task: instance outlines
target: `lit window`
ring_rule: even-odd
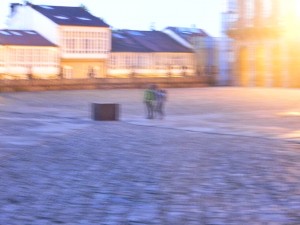
[[[77,17],[78,19],[87,21],[92,20],[90,18],[82,17]]]
[[[25,31],[25,33],[34,35],[37,34],[33,31]]]
[[[59,19],[66,20],[70,19],[69,18],[64,16],[53,16]]]
[[[144,36],[141,32],[137,31],[129,31],[130,34],[137,36]]]
[[[9,32],[5,31],[0,31],[1,34],[7,35],[11,35]]]
[[[45,9],[55,9],[53,7],[45,5],[43,5],[39,6]]]
[[[73,68],[70,66],[64,66],[63,69],[63,76],[68,79],[72,78],[73,72]]]
[[[107,32],[99,31],[94,32],[90,31],[88,32],[80,31],[76,29],[77,30],[68,31],[64,31],[63,36],[63,43],[64,49],[62,50],[66,53],[95,53],[93,54],[100,53],[107,53],[108,43]]]
[[[18,32],[14,31],[11,31],[11,33],[18,36],[22,36],[22,34]]]
[[[119,34],[115,33],[111,34],[114,36],[112,37],[121,38],[119,39],[125,38],[125,37]]]
[[[263,3],[263,16],[267,18],[271,15],[272,11],[272,4],[271,0],[264,0]]]
[[[245,2],[247,10],[246,13],[246,18],[251,20],[254,16],[254,7],[255,9],[254,4],[255,4],[253,0],[248,0]]]

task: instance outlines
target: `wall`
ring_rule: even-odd
[[[106,75],[106,61],[101,59],[62,59],[61,62],[61,68],[67,67],[72,68],[73,72],[71,77],[67,77],[76,79],[81,78],[87,78],[88,76],[88,72],[89,68],[95,68],[93,69],[97,70],[97,77],[105,77]]]
[[[28,9],[28,16],[32,15],[32,29],[37,31],[38,32],[44,37],[53,43],[57,45],[59,45],[59,26],[55,23],[46,17],[41,14],[30,7]]]
[[[144,88],[150,83],[155,83],[161,87],[168,88],[195,87],[200,87],[207,86],[206,81],[201,78],[197,77],[190,77],[186,78],[136,78],[130,79],[126,78],[104,79],[106,78],[98,79],[64,79],[42,80],[1,80],[0,85],[0,92],[28,91],[35,91],[58,90],[75,90],[98,89],[106,89],[129,88]]]

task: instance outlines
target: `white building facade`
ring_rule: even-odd
[[[107,72],[107,62],[109,57],[109,53],[111,49],[111,33],[109,25],[98,18],[93,16],[83,8],[79,7],[48,6],[44,5],[35,5],[28,3],[24,5],[18,4],[13,5],[11,15],[8,24],[11,29],[29,29],[36,30],[49,40],[58,46],[60,50],[60,61],[61,67],[60,71],[65,78],[85,78],[89,76],[98,77],[105,77]]]
[[[186,47],[170,37],[163,32],[159,31],[143,31],[121,30],[112,34],[113,38],[112,51],[110,57],[109,70],[108,75],[116,77],[120,76],[122,77],[126,76],[149,77],[163,77],[170,76],[174,77],[179,76],[195,76],[196,72],[196,67],[195,54],[192,49]]]
[[[59,71],[60,64],[59,59],[59,50],[57,46],[50,42],[34,31],[30,30],[0,30],[0,77],[3,79],[27,79],[34,78],[45,79],[54,78],[58,75]]]
[[[30,42],[22,46],[15,42],[10,48],[0,44],[0,73],[4,74],[9,72],[13,78],[44,77],[56,77],[70,79],[103,78],[108,77],[123,77],[134,76],[138,77],[197,76],[197,64],[196,55],[191,44],[184,40],[160,31],[144,31],[122,30],[113,34],[108,24],[91,14],[81,7],[72,7],[41,5],[35,5],[28,2],[24,4],[15,3],[11,4],[11,14],[8,21],[8,26],[12,32],[8,31],[12,37],[13,32],[24,33],[22,38]],[[42,40],[49,42],[48,44],[40,46],[30,40],[29,31],[36,32]],[[5,80],[8,76],[1,75]]]

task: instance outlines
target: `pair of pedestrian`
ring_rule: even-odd
[[[152,84],[153,85],[149,85],[147,89],[144,92],[144,102],[146,106],[147,115],[146,118],[149,119],[153,119],[157,116],[158,118],[163,119],[165,115],[164,111],[164,107],[167,96],[167,95],[166,91],[162,89],[158,89],[156,85]]]

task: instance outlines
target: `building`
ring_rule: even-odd
[[[218,54],[218,73],[216,77],[215,76],[216,82],[216,84],[222,86],[227,86],[232,85],[232,66],[234,63],[233,41],[232,39],[226,36],[220,36],[222,37],[215,38],[216,42],[216,46]]]
[[[235,62],[234,41],[231,37],[229,37],[227,32],[228,32],[231,18],[235,18],[232,16],[233,12],[232,10],[235,9],[235,0],[233,1],[229,1],[228,3],[228,7],[226,4],[223,11],[221,14],[221,37],[217,40],[218,45],[219,57],[219,83],[225,85],[232,85],[233,83],[233,70]]]
[[[107,73],[107,67],[109,56],[111,49],[111,31],[109,25],[102,20],[92,15],[82,7],[67,7],[59,6],[35,5],[27,2],[24,6],[17,3],[11,5],[11,14],[8,23],[10,29],[27,30],[34,30],[39,32],[40,34],[59,47],[60,53],[60,70],[63,77],[70,78],[85,78],[89,76],[98,77],[105,77]]]
[[[227,33],[234,41],[234,47],[235,63],[233,67],[234,71],[234,81],[235,85],[248,86],[289,87],[300,87],[300,59],[298,56],[300,52],[300,44],[299,39],[300,33],[297,28],[300,21],[299,16],[300,3],[296,0],[237,0],[227,0],[228,8],[226,17],[224,17]]]
[[[36,78],[43,79],[56,78],[59,73],[60,64],[59,59],[59,50],[57,46],[43,37],[35,31],[31,30],[0,30],[0,79],[27,79]]]
[[[192,49],[184,46],[161,31],[148,31],[126,30],[118,30],[112,32],[112,51],[110,57],[109,72],[107,73],[111,76],[121,77],[126,76],[146,77],[183,76],[194,76],[196,72],[195,55]]]
[[[29,63],[26,61],[35,60],[35,57],[21,51],[14,52],[16,58],[23,58],[24,61],[22,69],[18,66],[13,69],[7,65],[13,64],[12,59],[5,57],[6,53],[0,54],[0,66],[2,65],[3,74],[8,72],[16,78],[26,78],[29,74],[33,74],[32,78],[41,78],[51,77],[71,79],[101,78],[108,77],[162,77],[195,76],[199,71],[196,58],[197,54],[202,54],[202,48],[213,49],[213,44],[207,39],[209,36],[204,31],[200,30],[190,35],[187,41],[183,38],[179,39],[165,32],[160,31],[116,30],[112,32],[110,26],[101,19],[91,15],[84,7],[72,7],[41,5],[35,5],[28,2],[24,4],[12,3],[10,16],[8,20],[8,26],[12,31],[2,31],[2,36],[6,38],[6,43],[9,36],[17,38],[22,36],[24,42],[28,42],[28,51],[35,52],[29,48],[36,48],[35,43],[39,43],[32,39],[34,35],[49,44],[46,48],[54,54],[47,60],[56,60],[51,71],[46,61],[43,65],[47,65],[47,68],[42,75],[43,67],[37,67],[34,62]],[[204,72],[211,74],[215,66],[213,60],[214,54],[212,51],[207,51],[205,55],[200,55],[205,62],[201,68]],[[197,37],[205,38],[203,41],[205,47],[201,46],[195,54],[194,46],[190,43],[198,43]],[[34,44],[30,47],[29,43]],[[4,78],[8,77],[3,75]]]
[[[187,47],[193,49],[196,55],[196,65],[197,75],[200,76],[206,77],[213,81],[218,83],[219,78],[216,76],[219,72],[218,46],[217,39],[212,37],[203,30],[195,27],[191,28],[183,27],[166,27],[163,31],[175,40]]]

